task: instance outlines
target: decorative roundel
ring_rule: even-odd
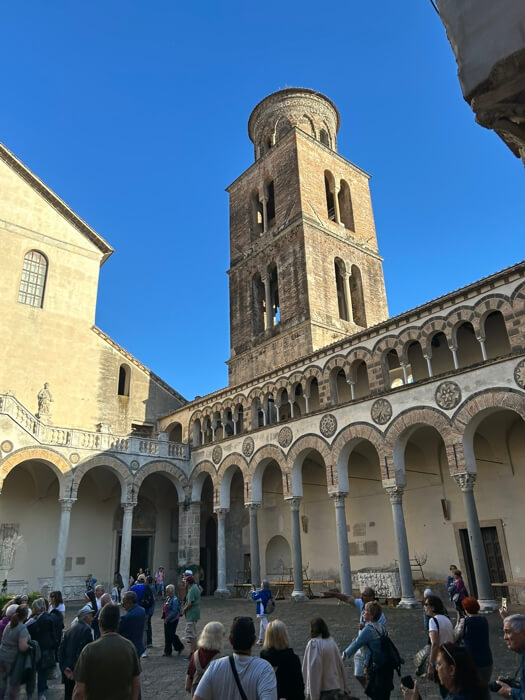
[[[132,460],[130,464],[132,470],[136,471],[139,467],[139,462],[136,460]]]
[[[72,464],[76,464],[80,461],[80,457],[78,453],[71,453],[69,459]]]
[[[286,426],[279,431],[278,438],[279,445],[284,448],[288,447],[291,444],[293,437],[292,429]]]
[[[254,443],[253,438],[249,437],[246,437],[243,442],[242,449],[243,454],[245,457],[249,457],[253,454],[254,450]]]
[[[7,452],[8,452],[12,451],[13,447],[13,443],[12,442],[8,440],[4,440],[1,444],[0,446],[2,451]]]
[[[222,457],[222,448],[218,445],[213,448],[212,455],[212,459],[215,464],[217,464],[221,461]]]
[[[380,425],[384,425],[391,419],[392,415],[392,407],[389,401],[385,399],[378,399],[372,404],[371,411],[371,415],[372,419],[376,424]]]
[[[514,372],[514,377],[515,381],[520,388],[525,389],[525,358],[516,365]]]
[[[334,435],[337,429],[337,420],[335,416],[331,414],[326,414],[321,418],[320,425],[320,431],[323,436],[328,438]]]
[[[461,402],[461,390],[458,384],[452,381],[443,381],[437,388],[435,394],[435,401],[439,407],[445,410],[449,410],[454,408]]]

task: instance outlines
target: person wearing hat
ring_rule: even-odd
[[[77,612],[77,624],[71,626],[64,636],[59,649],[59,665],[62,673],[62,677],[65,688],[64,700],[71,700],[75,683],[74,676],[74,671],[76,663],[82,650],[85,646],[93,641],[93,635],[91,626],[93,619],[94,611],[91,604],[86,604]]]

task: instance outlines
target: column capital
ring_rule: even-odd
[[[245,508],[249,510],[251,512],[255,512],[261,507],[261,503],[251,502],[244,504]]]
[[[344,507],[345,500],[349,493],[345,492],[334,492],[328,494],[331,499],[333,500],[335,507]]]
[[[135,507],[137,504],[137,502],[121,502],[121,505],[125,513],[130,512],[132,512]]]
[[[63,512],[71,511],[72,507],[73,506],[77,499],[71,498],[61,498],[63,499],[58,499],[61,506],[62,513]]]
[[[474,487],[476,480],[476,473],[470,472],[464,472],[464,473],[452,475],[457,484],[463,492],[472,491]]]
[[[404,487],[397,485],[391,486],[385,488],[385,489],[389,496],[391,504],[398,504],[402,503],[402,499],[404,491]]]
[[[229,511],[229,509],[225,508],[216,508],[214,511],[217,516],[218,519],[224,519]]]
[[[289,504],[292,511],[299,511],[300,506],[302,501],[302,497],[292,497],[284,500]]]

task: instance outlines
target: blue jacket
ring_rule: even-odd
[[[172,623],[180,617],[180,602],[175,594],[167,599],[166,604],[166,621]]]
[[[257,601],[256,614],[261,616],[265,614],[265,608],[268,601],[272,595],[271,590],[262,588],[258,591],[253,591],[251,594],[252,600]]]
[[[512,700],[525,700],[525,650],[521,655],[520,678],[520,688],[511,688],[511,696]]]
[[[140,605],[136,605],[121,617],[118,629],[119,634],[131,641],[134,645],[140,658],[145,650],[143,640],[146,612]]]
[[[371,624],[373,623],[366,623],[364,628],[360,631],[358,637],[343,651],[343,656],[346,660],[355,653],[360,648],[364,646],[368,647],[377,660],[381,653],[381,639],[380,635],[384,632],[384,627],[379,623]]]

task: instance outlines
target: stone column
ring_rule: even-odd
[[[299,511],[302,498],[294,497],[288,500],[291,510],[292,557],[294,588],[291,598],[297,602],[302,602],[308,600],[303,589],[303,572],[300,527],[300,522]]]
[[[129,585],[131,546],[132,534],[133,510],[137,504],[136,502],[121,503],[124,512],[123,517],[120,561],[119,570],[123,580],[124,586],[124,591],[128,590]]]
[[[179,503],[179,544],[178,561],[179,567],[187,567],[200,564],[200,501],[190,502],[188,498],[185,502]]]
[[[424,354],[424,357],[426,361],[427,365],[428,374],[429,378],[433,377],[433,372],[431,360],[431,356],[428,354]]]
[[[71,509],[76,500],[72,498],[64,498],[59,500],[61,511],[59,529],[57,541],[57,549],[55,563],[54,589],[63,591],[65,564],[66,555],[69,533]]]
[[[217,544],[217,588],[214,594],[215,597],[222,598],[226,598],[230,597],[230,593],[226,585],[226,547],[225,524],[226,515],[229,509],[220,508],[215,511],[217,516],[218,531]]]
[[[339,189],[337,186],[334,186],[333,196],[334,200],[334,209],[335,219],[336,223],[340,224],[341,223],[340,214],[340,210],[338,197]]]
[[[487,361],[488,358],[485,343],[485,337],[481,336],[477,336],[477,339],[480,345],[482,354],[483,361]]]
[[[305,393],[304,395],[305,403],[305,412],[307,415],[310,411],[309,400],[310,402],[310,395]]]
[[[276,417],[276,422],[279,423],[280,421],[280,410],[281,406],[280,403],[276,402],[275,401]]]
[[[345,277],[346,282],[344,286],[345,288],[345,294],[347,298],[347,305],[348,321],[353,322],[352,300],[351,285],[350,280],[352,275],[347,273]]]
[[[409,554],[404,515],[402,503],[402,498],[404,489],[399,486],[386,487],[392,507],[393,520],[398,552],[400,580],[402,597],[398,607],[407,608],[413,608],[420,607],[414,596]]]
[[[334,493],[329,495],[333,500],[335,508],[338,549],[339,559],[341,590],[345,595],[352,595],[352,582],[348,543],[347,526],[345,508],[345,503],[346,493]]]
[[[347,382],[350,388],[351,398],[351,400],[355,400],[355,381],[352,379],[348,379]]]
[[[295,400],[293,400],[289,399],[290,409],[290,418],[294,418],[294,408]]]
[[[408,385],[408,378],[407,363],[403,361],[400,364],[402,369],[403,375],[403,381],[404,385]]]
[[[260,561],[258,529],[257,512],[260,507],[261,503],[249,503],[245,505],[249,512],[250,538],[250,551],[251,573],[251,582],[258,587],[261,583]]]
[[[457,346],[455,346],[449,345],[449,350],[450,348],[453,357],[454,367],[455,369],[459,369],[459,363],[457,353]]]
[[[266,275],[262,275],[262,281],[264,285],[265,291],[266,318],[266,329],[273,327],[273,317],[272,308],[271,291],[270,278],[269,274],[264,274]]]
[[[472,560],[478,591],[478,601],[482,611],[492,611],[497,609],[498,605],[494,599],[490,581],[488,569],[473,489],[476,479],[476,473],[467,472],[460,474],[454,475],[454,479],[460,488],[463,496]]]
[[[268,224],[267,207],[268,198],[267,196],[263,196],[261,200],[262,204],[263,216],[263,233],[266,233],[268,228]]]

